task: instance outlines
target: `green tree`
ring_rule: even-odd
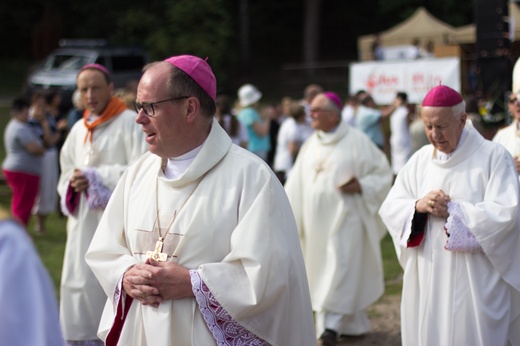
[[[224,0],[201,0],[197,1],[185,0],[179,0],[168,4],[165,9],[162,25],[156,26],[154,31],[150,30],[146,39],[145,46],[155,58],[163,59],[173,55],[182,54],[192,54],[203,58],[208,57],[209,62],[217,76],[218,80],[224,81],[227,77],[223,71],[223,67],[235,56],[229,49],[232,32],[232,22],[224,4]],[[143,21],[143,31],[147,28],[154,27],[154,23]]]

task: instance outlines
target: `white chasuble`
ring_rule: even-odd
[[[392,236],[399,261],[404,271],[401,311],[402,345],[506,345],[512,332],[518,329],[518,309],[520,282],[520,266],[516,265],[520,260],[520,244],[518,216],[519,191],[514,164],[508,152],[501,146],[486,140],[469,125],[467,137],[446,161],[434,160],[434,146],[427,145],[414,154],[398,175],[394,185],[379,212]],[[415,202],[429,192],[442,189],[462,210],[467,227],[479,243],[481,250],[476,252],[450,251],[445,249],[447,238],[445,229],[446,219],[428,215],[423,241],[416,247],[406,247],[407,236],[410,232],[415,209]]]
[[[386,232],[377,212],[391,185],[392,175],[386,156],[371,141],[365,134],[342,121],[334,133],[315,132],[302,147],[285,186],[297,222],[309,280],[312,304],[315,311],[326,311],[346,315],[361,311],[380,297],[384,290],[380,240]],[[338,187],[354,177],[358,179],[362,190],[362,194],[343,194]]]
[[[96,275],[109,298],[100,327],[100,337],[105,337],[113,322],[115,305],[114,294],[121,276],[131,266],[146,261],[146,252],[154,249],[158,234],[154,229],[155,217],[156,179],[158,179],[160,225],[165,231],[177,209],[178,214],[166,236],[163,251],[170,260],[198,273],[220,305],[241,326],[272,345],[316,345],[312,314],[304,265],[293,215],[282,187],[270,168],[259,158],[234,144],[218,123],[214,121],[209,135],[201,150],[182,176],[177,179],[166,179],[161,169],[161,158],[149,153],[128,170],[121,179],[107,207],[87,255],[87,261]],[[137,299],[133,301],[118,344],[128,346],[137,345],[200,346],[217,345],[202,316],[195,299],[165,300],[157,308],[142,305]]]

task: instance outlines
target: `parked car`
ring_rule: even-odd
[[[29,97],[36,91],[53,89],[58,90],[62,97],[62,107],[65,111],[71,107],[71,98],[76,86],[76,79],[79,69],[86,64],[97,63],[106,67],[110,72],[115,88],[125,88],[129,82],[138,81],[141,76],[143,66],[149,61],[148,55],[143,49],[132,47],[117,47],[111,46],[104,40],[64,39],[60,41],[60,48],[53,50],[38,68],[28,76],[26,93]]]

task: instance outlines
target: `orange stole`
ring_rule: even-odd
[[[96,127],[101,124],[115,117],[128,108],[122,100],[117,97],[112,97],[112,98],[102,113],[100,117],[93,122],[89,124],[87,120],[89,114],[89,110],[85,110],[83,117],[84,124],[88,131],[85,137],[84,142],[85,144],[89,139],[92,143],[93,132]]]

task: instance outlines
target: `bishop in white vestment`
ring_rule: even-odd
[[[418,151],[399,172],[394,185],[379,212],[392,236],[399,261],[404,270],[401,312],[402,341],[404,346],[439,345],[519,345],[519,308],[520,266],[516,265],[520,261],[519,212],[519,190],[515,167],[510,155],[502,146],[486,140],[466,121],[465,104],[457,92],[447,86],[438,86],[430,91],[423,101],[422,116],[430,143]]]
[[[216,86],[214,77],[208,64],[199,58],[183,55],[147,66],[138,88],[137,119],[146,133],[150,151],[125,172],[111,198],[94,237],[86,258],[108,297],[99,332],[106,345],[143,346],[163,345],[174,346],[247,345],[316,345],[307,279],[293,215],[283,188],[270,168],[257,156],[233,144],[230,138],[213,117]],[[167,99],[171,100],[161,103],[151,101]]]
[[[127,109],[125,104],[119,98],[112,97],[113,85],[108,79],[108,72],[102,65],[85,65],[78,75],[78,87],[83,101],[87,106],[85,117],[73,126],[65,141],[60,154],[61,173],[57,188],[60,195],[62,209],[67,217],[67,240],[65,250],[60,289],[60,321],[66,341],[74,342],[74,346],[96,342],[101,344],[96,334],[106,298],[105,294],[85,261],[86,253],[110,195],[126,168],[147,151],[144,136],[135,122],[136,112]]]
[[[391,185],[392,173],[384,153],[374,145],[366,135],[341,120],[339,99],[332,92],[315,96],[311,105],[312,125],[317,131],[303,144],[285,187],[293,209],[298,227],[309,279],[313,309],[317,313],[317,334],[322,334],[326,329],[337,334],[359,335],[370,331],[370,324],[364,312],[366,307],[377,300],[383,293],[384,289],[380,242],[386,232],[377,212]]]

